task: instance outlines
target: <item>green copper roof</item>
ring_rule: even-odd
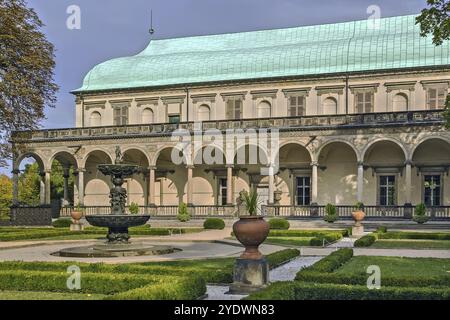
[[[415,23],[415,16],[401,16],[381,19],[378,28],[373,28],[374,20],[366,20],[332,24],[281,29],[158,40],[152,40],[146,49],[137,55],[110,60],[96,66],[86,75],[82,87],[75,92],[199,83],[218,81],[309,75],[390,69],[450,65],[450,46],[448,41],[439,47],[435,47],[429,38],[420,37],[419,28]]]

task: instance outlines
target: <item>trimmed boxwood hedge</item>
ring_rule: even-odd
[[[302,272],[332,272],[340,267],[345,263],[349,261],[353,256],[353,250],[349,248],[342,248],[332,253],[311,266],[303,269],[297,273],[297,279]]]
[[[270,228],[270,230],[287,230],[290,228],[290,224],[288,220],[280,218],[273,218],[268,221]]]
[[[69,218],[61,218],[52,222],[52,226],[56,228],[67,228],[71,226],[72,220]]]
[[[217,218],[208,218],[204,221],[203,225],[204,229],[210,229],[223,230],[225,227],[225,223],[223,219]]]
[[[278,251],[273,253],[266,256],[266,258],[269,264],[270,269],[276,268],[277,267],[295,258],[300,255],[300,251],[296,249],[286,249],[284,250]]]
[[[383,286],[379,289],[368,290],[367,286],[356,286],[337,284],[317,284],[305,282],[296,281],[292,282],[279,282],[272,284],[264,290],[249,295],[245,300],[446,300],[450,299],[450,288],[443,289],[416,287],[407,287],[407,288]]]
[[[389,232],[379,234],[379,239],[407,239],[428,240],[450,240],[450,233],[430,232],[422,232],[396,231],[387,231]]]
[[[372,233],[367,235],[366,235],[358,239],[354,242],[354,247],[368,247],[372,245],[378,238],[378,233]]]
[[[276,237],[319,237],[329,235],[330,233],[334,234],[337,233],[342,235],[342,237],[347,236],[348,236],[348,230],[270,230],[269,236]]]
[[[331,233],[331,232],[324,235],[315,237],[310,240],[310,246],[323,246],[324,242],[326,244],[324,245],[330,244],[339,240],[343,238],[342,233],[335,233],[337,232]]]

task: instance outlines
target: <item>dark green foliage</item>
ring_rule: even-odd
[[[179,205],[177,219],[181,222],[185,222],[189,221],[191,217],[190,216],[187,206],[185,203],[182,203]]]
[[[290,224],[288,220],[280,218],[273,218],[268,221],[271,230],[287,230],[290,228]]]
[[[342,235],[343,236],[347,236],[348,234],[348,230],[270,230],[269,236],[274,237],[322,237],[327,235],[331,233],[338,233]]]
[[[421,232],[401,231],[389,231],[383,234],[378,234],[378,238],[381,239],[408,239],[429,240],[450,240],[450,233],[428,232]]]
[[[248,300],[446,300],[450,299],[450,288],[441,289],[418,287],[406,287],[408,288],[382,286],[379,290],[375,289],[369,290],[366,285],[359,286],[336,284],[317,284],[305,282],[279,282],[273,284],[261,291],[252,294],[245,299]]]
[[[450,18],[449,14],[450,10],[450,1],[446,0],[427,0],[428,8],[422,10],[421,14],[416,18],[416,23],[420,25],[421,35],[425,37],[425,36],[432,35],[433,43],[436,45],[442,45],[443,42],[450,39]]]
[[[310,240],[310,246],[321,246],[331,244],[343,238],[342,233],[332,232],[326,234],[315,237]]]
[[[386,233],[387,231],[387,227],[383,226],[379,226],[376,230],[376,233]]]
[[[52,222],[52,226],[56,228],[65,228],[70,227],[71,223],[72,223],[71,219],[67,218],[61,218]]]
[[[214,229],[221,230],[225,228],[225,223],[223,219],[217,218],[208,218],[204,221],[203,225],[204,229]]]
[[[266,258],[268,262],[271,269],[275,268],[280,265],[283,264],[288,261],[293,259],[300,255],[300,251],[296,249],[286,249],[284,250],[275,252],[266,256]]]
[[[336,207],[330,203],[326,205],[325,210],[326,214],[323,218],[323,220],[329,223],[333,223],[338,220],[338,216],[337,214]]]
[[[427,217],[426,214],[426,207],[424,203],[421,203],[417,205],[414,211],[413,221],[414,221],[420,224],[426,223],[429,219],[428,215]]]
[[[348,248],[344,248],[336,251],[332,253],[328,256],[319,261],[313,265],[309,267],[303,269],[297,273],[297,279],[301,278],[301,274],[305,272],[319,272],[317,273],[326,272],[333,272],[347,262],[353,257],[353,250]]]
[[[354,246],[357,247],[368,247],[372,245],[378,238],[378,234],[376,233],[371,233],[360,238],[354,242]]]

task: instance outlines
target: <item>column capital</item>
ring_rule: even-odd
[[[228,169],[229,168],[233,169],[234,168],[234,164],[227,164],[224,166]]]
[[[20,170],[19,169],[15,169],[10,172],[13,174],[20,174]]]
[[[78,168],[77,171],[78,173],[82,172],[86,172],[86,169],[84,168]]]
[[[157,167],[155,166],[150,166],[147,168],[150,172],[152,170],[156,171],[157,169]]]
[[[358,167],[363,166],[364,166],[364,162],[362,161],[358,161],[357,163]]]
[[[193,169],[196,167],[193,165],[186,165],[186,168],[189,169]]]
[[[317,161],[312,161],[310,165],[313,166],[319,166],[319,162]]]
[[[412,165],[413,164],[412,160],[408,159],[407,159],[404,164],[406,165],[404,166],[408,165]]]

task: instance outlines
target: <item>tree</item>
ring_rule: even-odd
[[[31,206],[40,204],[40,184],[41,180],[40,171],[39,165],[36,163],[25,165],[25,169],[23,173],[19,178],[19,203],[25,205],[31,205]]]
[[[54,58],[54,46],[47,41],[45,35],[41,31],[43,24],[33,9],[27,8],[25,0],[0,0],[0,165],[5,165],[7,159],[11,157],[11,149],[8,141],[11,131],[18,130],[31,130],[37,128],[41,120],[45,118],[44,111],[46,106],[53,107],[56,101],[55,95],[58,89],[53,80],[53,74],[55,65]]]
[[[8,176],[4,175],[0,175],[0,218],[7,210],[8,212],[9,208],[12,204],[12,195],[13,191],[12,182],[10,178]]]
[[[450,39],[450,0],[427,0],[429,8],[422,10],[421,15],[416,18],[416,22],[420,24],[421,32],[421,36],[427,36],[432,34],[433,38],[433,43],[437,45],[442,45],[443,42]]]

